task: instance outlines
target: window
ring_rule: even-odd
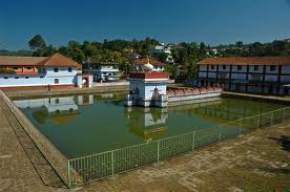
[[[211,65],[211,69],[214,70],[215,69],[215,65]]]
[[[242,70],[242,66],[240,65],[238,65],[237,68],[239,71]]]
[[[226,65],[224,65],[222,66],[223,70],[226,70]]]
[[[29,77],[27,76],[24,78],[29,79]]]
[[[19,77],[17,76],[13,77],[16,79],[19,79]]]
[[[275,71],[276,70],[276,66],[272,65],[270,67],[270,71]]]
[[[58,72],[60,70],[58,68],[54,68],[54,72]]]
[[[4,77],[4,79],[8,79],[8,77]]]
[[[72,72],[72,68],[70,66],[68,69],[68,72]]]
[[[254,71],[258,71],[259,70],[259,66],[255,65],[254,66]]]
[[[54,84],[59,84],[59,79],[54,79]]]

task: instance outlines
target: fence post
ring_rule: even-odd
[[[71,188],[72,187],[71,174],[70,160],[68,160],[67,163],[67,182],[68,188]]]
[[[157,163],[159,163],[160,157],[160,140],[158,140],[157,143]]]
[[[194,150],[195,146],[195,139],[196,131],[193,131],[192,134],[192,152]]]
[[[114,175],[114,152],[112,149],[111,154],[111,167],[112,175]]]
[[[273,116],[274,112],[271,112],[271,122],[270,127],[272,127],[273,123]]]

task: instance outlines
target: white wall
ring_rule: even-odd
[[[232,68],[232,72],[247,72],[247,66],[245,65],[241,65],[240,64],[241,68],[239,71],[238,68],[239,65],[233,65]]]
[[[206,71],[207,69],[207,65],[199,65],[199,70],[202,71]]]
[[[207,73],[205,72],[199,72],[199,77],[201,77],[205,78],[207,75]]]
[[[72,69],[71,73],[68,71],[68,67],[55,67],[59,69],[59,71],[58,72],[54,72],[54,68],[50,67],[49,68],[45,68],[46,72],[46,73],[42,74],[38,74],[34,76],[28,75],[22,76],[14,74],[8,75],[0,74],[0,87],[4,87],[23,86],[36,86],[55,85],[72,85],[76,83],[77,81],[76,75],[78,71],[76,69]],[[59,84],[55,84],[55,79],[59,80]],[[5,77],[9,77],[6,80]],[[18,76],[18,79],[14,78]]]
[[[256,65],[258,68],[257,70],[253,70],[255,69],[255,65],[251,65],[249,67],[249,71],[255,73],[263,73],[263,70],[264,66],[262,65]]]
[[[209,72],[208,74],[208,78],[216,78],[217,73],[215,72]]]
[[[290,65],[284,65],[286,66],[282,66],[282,68],[281,73],[284,74],[290,74]]]
[[[245,80],[246,78],[246,73],[232,73],[232,79],[239,79],[237,80],[241,79],[239,80]]]
[[[271,81],[275,82],[278,81],[278,75],[266,75],[265,77],[265,81]]]

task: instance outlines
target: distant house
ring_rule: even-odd
[[[174,60],[172,54],[172,49],[173,45],[171,44],[164,45],[166,44],[164,43],[159,44],[161,45],[157,45],[153,47],[151,47],[149,51],[152,56],[157,56],[163,53],[167,55],[166,59],[166,63],[174,63]]]
[[[147,64],[151,64],[153,67],[153,71],[164,71],[165,64],[153,58],[139,58],[141,59],[136,59],[131,61],[131,63],[133,66],[133,70],[140,71],[142,71],[144,69],[144,65]]]
[[[290,93],[289,89],[290,85],[290,56],[274,56],[270,57],[220,57],[208,58],[198,62],[198,75],[197,84],[201,86],[210,86],[216,84],[223,84],[225,89],[230,91],[243,92],[263,94],[274,94],[289,95]]]
[[[118,63],[87,63],[83,64],[83,71],[86,73],[88,73],[93,75],[93,79],[95,82],[100,81],[116,81],[120,80],[121,73],[120,72]]]
[[[71,59],[60,54],[57,53],[49,57],[30,57],[8,56],[0,56],[0,88],[17,87],[33,87],[54,86],[69,87],[77,85],[78,81],[77,75],[81,75],[81,65]]]

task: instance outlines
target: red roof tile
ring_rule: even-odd
[[[73,67],[79,67],[77,68],[81,67],[81,65],[69,58],[62,55],[58,53],[56,53],[51,56],[45,59],[39,63],[40,65],[49,66],[55,66],[64,67],[68,66]]]
[[[30,57],[14,56],[0,56],[0,65],[9,66],[26,65],[27,65],[31,66],[36,65],[45,59],[47,58],[45,57]]]
[[[81,65],[73,60],[58,53],[56,53],[49,57],[30,57],[10,56],[0,56],[0,66],[44,66],[42,65],[49,66],[54,66],[65,67],[65,66],[81,68]]]
[[[220,65],[218,64],[225,65],[231,65],[229,64],[236,65],[290,65],[290,56],[269,56],[265,57],[219,57],[207,58],[197,63],[200,64],[206,64]]]

